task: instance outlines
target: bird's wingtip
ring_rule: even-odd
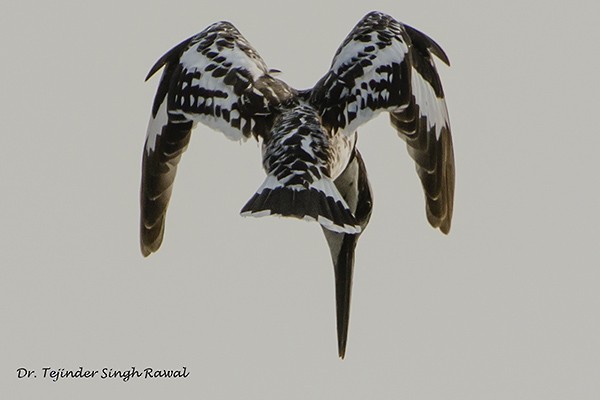
[[[141,253],[144,258],[146,258],[153,253],[152,252],[152,251],[147,248],[146,246],[142,245],[140,249]]]

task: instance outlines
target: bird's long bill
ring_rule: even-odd
[[[343,359],[345,355],[348,333],[350,313],[351,297],[355,248],[360,234],[346,234],[333,232],[323,229],[329,245],[334,265],[335,279],[336,307],[337,325],[338,351],[339,357]]]

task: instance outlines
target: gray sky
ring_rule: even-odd
[[[228,2],[97,2],[93,5],[66,1],[12,4],[0,17],[1,72],[0,175],[4,195],[1,200],[0,302],[2,309],[0,388],[16,399],[118,398],[281,399],[597,399],[600,394],[600,253],[598,249],[598,99],[599,77],[597,6],[591,1],[554,2],[518,1],[487,2],[403,1],[288,2],[235,0]],[[453,229],[447,238],[426,223],[422,190],[404,146],[383,115],[360,130],[359,147],[365,159],[375,196],[374,217],[358,245],[347,360],[337,359],[333,275],[329,253],[318,224],[278,218],[242,219],[238,211],[264,180],[257,143],[236,144],[199,125],[180,167],[161,251],[144,260],[138,243],[138,200],[141,154],[150,108],[158,80],[142,81],[150,67],[169,48],[218,20],[231,20],[272,67],[283,71],[281,78],[297,88],[311,87],[327,70],[336,48],[363,14],[376,8],[431,35],[448,53],[452,67],[438,63],[447,97],[455,144],[457,180]],[[190,372],[188,379],[171,381],[69,380],[54,382],[41,378],[42,367],[77,369],[179,368],[185,365]],[[37,369],[38,379],[16,379],[16,368]]]

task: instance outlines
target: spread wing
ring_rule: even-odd
[[[404,26],[411,40],[411,59],[412,63],[411,78],[411,95],[409,104],[406,108],[393,111],[389,116],[400,137],[407,143],[408,152],[415,162],[417,172],[423,187],[426,199],[426,212],[429,223],[446,234],[450,231],[453,208],[455,177],[454,155],[449,118],[441,82],[432,57],[432,53],[449,65],[449,61],[441,48],[431,39],[422,33],[408,26]]]
[[[432,54],[449,64],[447,57],[439,45],[422,33],[380,12],[371,12],[360,21],[346,38],[335,54],[330,70],[312,89],[309,100],[314,107],[318,109],[325,128],[348,135],[383,111],[390,112],[391,121],[401,138],[406,141],[409,154],[415,160],[416,168],[425,192],[427,217],[431,225],[445,233],[450,229],[453,206],[454,182],[454,159],[449,120],[442,87],[433,59]]]
[[[140,239],[142,255],[146,256],[158,250],[162,242],[167,208],[171,195],[178,163],[189,142],[192,129],[198,121],[221,132],[233,140],[244,140],[253,135],[258,138],[270,130],[275,110],[283,103],[294,97],[292,90],[284,83],[271,76],[266,65],[259,55],[233,25],[227,22],[218,22],[176,46],[159,59],[149,72],[147,79],[164,67],[153,105],[143,154],[142,169]]]

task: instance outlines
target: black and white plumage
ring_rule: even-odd
[[[392,125],[406,143],[425,192],[427,217],[430,224],[444,233],[449,233],[452,218],[454,187],[454,159],[448,114],[441,84],[432,55],[449,64],[444,51],[428,36],[379,12],[370,12],[356,25],[336,52],[330,69],[312,89],[297,91],[275,77],[258,54],[233,25],[227,22],[218,22],[173,48],[153,66],[147,78],[164,68],[152,109],[143,156],[141,194],[141,252],[146,256],[158,250],[163,240],[166,213],[178,164],[189,142],[191,131],[198,122],[222,132],[230,139],[240,141],[253,136],[262,143],[263,165],[267,175],[263,183],[242,209],[242,215],[258,216],[271,215],[289,216],[319,222],[327,239],[335,269],[339,356],[344,357],[347,338],[355,247],[359,237],[368,224],[372,209],[372,196],[364,163],[356,145],[357,129],[383,111],[389,112]]]
[[[242,209],[242,215],[262,216],[271,214],[294,217],[311,220],[316,220],[327,229],[335,232],[358,233],[361,228],[357,223],[350,208],[339,192],[331,178],[338,175],[342,171],[334,171],[347,163],[341,163],[339,157],[348,155],[353,146],[352,140],[343,135],[331,136],[324,130],[315,109],[308,105],[302,104],[291,108],[282,110],[275,120],[271,133],[263,140],[263,166],[268,175],[264,183]],[[340,154],[340,149],[347,150]]]

